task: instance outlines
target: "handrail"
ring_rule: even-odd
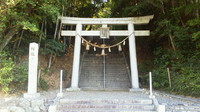
[[[63,81],[63,70],[61,70],[60,73],[60,90],[58,94],[57,93],[57,97],[63,97],[63,85],[62,87]]]
[[[124,52],[122,52],[122,53],[125,63],[128,74],[129,79],[132,84],[131,76],[131,73],[126,59]]]
[[[105,68],[106,64],[106,55],[103,55],[103,69],[104,79],[104,83],[103,87],[105,90],[106,86],[106,80],[105,82],[106,78],[105,80],[106,76],[106,66]],[[105,44],[105,40],[103,38],[103,44]]]
[[[86,52],[83,52],[83,55],[80,62],[79,73],[79,78],[80,80],[80,75],[81,73],[83,60],[85,56]]]
[[[103,65],[104,69],[103,70],[104,74],[103,72],[104,76],[104,84],[103,88],[105,89],[106,83],[105,85],[106,82],[105,81],[106,75],[105,77],[106,73],[106,66],[105,68],[106,64],[105,54],[103,57]]]
[[[153,96],[152,83],[152,74],[153,73],[149,72],[149,84],[150,88],[149,86],[150,90],[150,97],[154,97]]]
[[[152,99],[153,103],[155,106],[156,111],[159,112],[166,112],[166,110],[165,105],[160,105],[159,103],[153,94],[153,90],[152,81],[152,74],[153,73],[149,72],[149,84],[150,88],[149,86],[150,90],[150,93],[149,98]]]

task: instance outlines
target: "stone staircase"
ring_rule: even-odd
[[[153,105],[153,101],[147,97],[142,96],[140,95],[144,95],[143,93],[139,93],[123,92],[114,92],[88,91],[84,91],[80,92],[72,92],[67,94],[71,94],[70,96],[66,96],[60,99],[57,108],[57,112],[156,112],[155,110],[155,106]]]
[[[65,99],[61,99],[60,102],[60,106],[58,110],[61,110],[58,112],[154,112],[154,105],[152,105],[152,100],[122,100],[114,99],[110,100],[102,99],[83,99],[85,100],[77,99],[71,100]]]
[[[102,89],[103,87],[104,82],[103,78],[104,80],[103,69],[103,57],[101,56],[95,56],[95,54],[85,54],[85,57],[84,55],[81,63],[81,66],[79,82],[79,87],[82,88],[91,88]]]
[[[105,82],[104,81],[104,57],[102,56],[97,56],[94,54],[85,54],[82,61],[81,68],[79,83],[79,87],[83,89],[87,89],[108,90],[120,90],[129,89],[131,86],[129,77],[128,72],[126,67],[126,63],[124,59],[122,54],[109,54],[106,56],[105,57]],[[105,88],[104,86],[104,82],[105,84]]]
[[[89,91],[67,92],[63,94],[64,96],[60,99],[56,108],[57,112],[156,112],[155,109],[152,99],[150,99],[148,95],[143,92],[134,92],[120,91],[125,89],[128,90],[131,86],[127,68],[126,67],[126,63],[124,59],[122,54],[110,54],[104,57],[102,56],[97,56],[94,54],[85,54],[82,59],[81,64],[80,76],[79,83],[79,87],[83,90],[85,89]],[[105,81],[104,78],[104,58],[105,60]],[[99,91],[100,90],[108,90],[106,91]],[[121,90],[119,91],[112,91],[114,90]],[[98,91],[94,91],[94,90],[98,90]],[[104,85],[105,82],[105,87]]]
[[[115,89],[113,90],[118,89],[127,89],[131,88],[131,85],[129,76],[128,71],[125,60],[124,59],[122,54],[110,54],[106,56],[106,77],[105,81],[106,83],[106,87],[104,88]]]

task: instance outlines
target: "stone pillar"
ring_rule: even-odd
[[[71,88],[67,89],[68,90],[73,90],[71,91],[76,90],[80,90],[79,86],[78,88],[79,76],[80,60],[81,44],[81,37],[79,35],[81,35],[82,28],[82,24],[77,24],[76,27],[76,32],[78,35],[76,35],[75,40],[74,53],[73,62],[72,75],[71,84]]]
[[[134,32],[134,25],[131,23],[129,23],[128,26],[129,35],[132,34],[129,38],[129,47],[130,59],[130,63],[131,77],[132,89],[139,89],[139,82],[138,75],[137,62],[136,51],[136,47],[135,36],[133,32]]]
[[[38,61],[38,51],[39,47],[37,43],[30,43],[29,48],[29,64],[28,68],[29,66],[28,71],[28,93],[25,93],[24,96],[26,98],[36,98],[40,96],[39,92],[38,94],[37,91],[37,77]]]

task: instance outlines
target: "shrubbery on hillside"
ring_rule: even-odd
[[[27,81],[28,71],[27,63],[26,62],[22,64],[15,64],[12,58],[10,57],[9,57],[8,53],[4,52],[1,52],[0,55],[0,60],[1,58],[0,65],[0,88],[3,92],[7,93],[9,92],[13,92],[20,89],[24,89],[25,83]]]

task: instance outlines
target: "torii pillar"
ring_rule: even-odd
[[[129,23],[128,26],[128,31],[130,36],[129,39],[129,46],[130,62],[131,78],[131,85],[132,83],[131,87],[133,88],[129,89],[132,91],[133,89],[136,90],[134,89],[139,89],[139,82],[138,75],[137,60],[136,49],[135,34],[133,33],[134,31],[134,25],[131,23]]]
[[[76,25],[76,33],[77,35],[75,37],[75,41],[74,52],[73,63],[72,74],[71,83],[71,87],[66,90],[70,91],[78,91],[81,89],[78,87],[79,77],[80,61],[81,44],[81,37],[78,36],[81,36],[82,27],[82,23],[81,25],[80,23]]]

